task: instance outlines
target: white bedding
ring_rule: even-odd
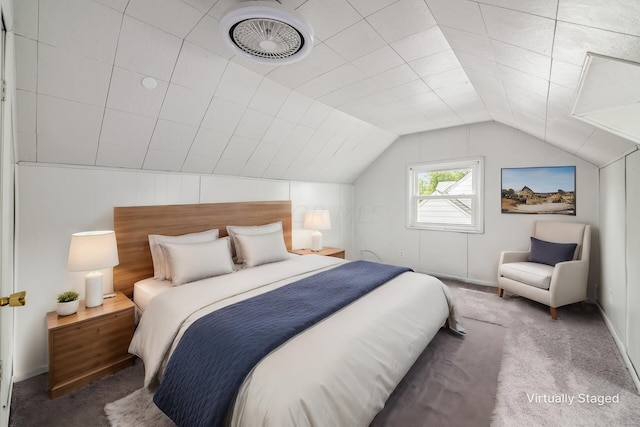
[[[152,298],[161,293],[169,289],[173,286],[171,282],[172,281],[155,279],[153,277],[141,280],[134,283],[134,296],[133,300],[137,307],[140,315],[144,313],[145,309]]]
[[[260,362],[245,380],[238,395],[231,420],[231,426],[366,426],[381,409],[389,395],[448,317],[451,324],[456,325],[454,305],[447,287],[434,277],[416,273],[404,273],[285,343]],[[187,327],[203,315],[233,303],[276,288],[345,261],[336,258],[309,255],[240,271],[172,288],[158,295],[148,304],[130,347],[130,352],[139,356],[145,362],[145,386],[154,386],[169,356]]]

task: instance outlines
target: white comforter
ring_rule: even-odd
[[[384,405],[387,398],[448,317],[452,326],[459,326],[450,292],[438,279],[420,273],[404,273],[285,343],[260,362],[245,380],[238,394],[231,419],[231,426],[367,426]],[[279,287],[346,261],[335,258],[311,255],[295,257],[290,260],[261,266],[172,288],[153,298],[139,324],[129,350],[141,358],[145,365],[145,385],[153,387],[169,357],[186,328],[201,316],[233,303]]]

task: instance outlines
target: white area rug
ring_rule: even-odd
[[[175,424],[163,413],[157,407],[152,400],[152,394],[146,388],[142,388],[127,396],[114,402],[107,404],[104,408],[112,427],[175,427]]]

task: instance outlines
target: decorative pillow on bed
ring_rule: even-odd
[[[167,256],[167,260],[170,267],[173,285],[180,285],[209,277],[227,274],[233,272],[233,263],[231,258],[229,238],[225,237],[214,241],[198,243],[164,243],[162,246]]]
[[[227,232],[232,240],[231,244],[232,254],[234,255],[236,263],[241,264],[244,262],[242,248],[238,248],[237,237],[239,235],[258,235],[276,232],[280,230],[281,234],[283,229],[281,220],[273,223],[257,226],[227,226]]]
[[[197,243],[213,241],[217,239],[219,235],[219,229],[213,229],[211,230],[175,236],[155,235],[149,235],[149,244],[151,252],[154,270],[154,278],[160,280],[171,280],[170,270],[163,251],[162,252],[161,244],[168,243]]]
[[[239,234],[235,236],[236,240],[236,250],[241,252],[243,257],[243,264],[248,267],[252,267],[260,265],[289,259],[289,254],[284,243],[283,232],[280,230],[272,233],[251,235],[252,234],[245,235]]]
[[[533,262],[545,264],[553,266],[560,262],[569,261],[574,259],[574,254],[577,247],[577,243],[557,243],[540,240],[533,237],[531,237],[531,244],[529,258],[529,262]]]

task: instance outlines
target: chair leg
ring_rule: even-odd
[[[497,293],[499,297],[503,297],[504,290],[502,288],[498,287]]]
[[[550,307],[550,313],[553,320],[557,320],[557,309],[554,307]]]

